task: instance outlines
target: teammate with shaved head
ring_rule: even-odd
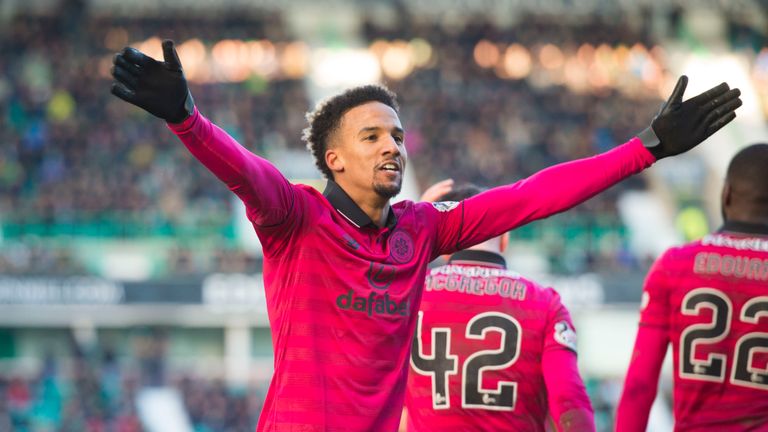
[[[587,432],[595,430],[592,407],[577,368],[576,335],[570,315],[554,289],[541,286],[508,268],[502,254],[509,240],[505,234],[452,254],[445,265],[432,269],[427,276],[411,352],[411,365],[406,396],[405,426],[400,429],[410,432],[433,431],[545,431],[548,414],[560,432]],[[461,201],[481,193],[481,189],[473,185],[461,185],[439,197],[443,201]]]
[[[645,431],[651,405],[656,395],[658,377],[668,344],[672,344],[674,369],[674,411],[676,431],[768,431],[768,144],[756,144],[741,150],[731,161],[722,191],[723,227],[699,241],[668,250],[653,266],[646,280],[642,299],[640,325],[617,416],[617,431]]]

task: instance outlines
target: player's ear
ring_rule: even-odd
[[[325,153],[325,161],[330,170],[335,173],[339,173],[344,171],[344,163],[343,159],[339,153],[336,148],[328,148]]]
[[[732,204],[732,189],[727,179],[723,186],[721,196],[721,204],[723,216],[725,220],[727,217],[727,213]]]
[[[504,253],[509,245],[509,233],[505,233],[500,236],[500,253]]]

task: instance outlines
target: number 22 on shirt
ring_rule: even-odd
[[[715,344],[725,339],[730,333],[734,310],[731,300],[724,292],[713,288],[697,288],[688,293],[682,301],[680,312],[684,315],[694,316],[703,315],[706,309],[712,310],[710,323],[688,325],[681,334],[679,356],[679,374],[681,378],[718,382],[724,382],[726,375],[726,364],[729,353],[711,352],[706,359],[697,359],[695,355],[697,348],[704,345]],[[734,359],[730,379],[731,384],[759,389],[768,390],[768,369],[761,369],[756,366],[755,355],[768,352],[768,333],[759,331],[743,334],[736,343],[733,352]],[[759,296],[751,299],[744,304],[737,319],[744,323],[757,324],[760,318],[768,318],[768,296]]]

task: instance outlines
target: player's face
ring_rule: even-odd
[[[370,102],[351,109],[342,117],[335,145],[328,152],[334,153],[328,165],[334,172],[336,181],[345,189],[352,188],[359,191],[372,190],[381,197],[389,199],[400,192],[407,156],[404,144],[404,132],[397,114],[391,107],[379,102]]]

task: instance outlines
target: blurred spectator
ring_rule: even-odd
[[[86,357],[76,348],[69,358],[47,359],[43,368],[35,377],[16,375],[5,372],[0,373],[0,430],[21,432],[44,431],[77,432],[139,432],[143,430],[136,407],[136,396],[143,386],[172,386],[179,390],[186,411],[196,432],[232,431],[254,431],[263,400],[266,383],[238,389],[228,387],[220,380],[176,371],[170,379],[159,369],[166,359],[163,347],[166,342],[163,332],[154,330],[141,334],[133,354],[118,361],[111,349],[103,347],[101,352]],[[59,363],[70,366],[62,368]]]
[[[500,28],[486,18],[476,17],[461,28],[438,22],[422,22],[416,17],[399,18],[393,26],[379,26],[370,19],[363,24],[363,31],[370,41],[417,38],[427,41],[433,50],[433,63],[424,68],[418,68],[404,79],[387,83],[399,95],[410,157],[420,185],[429,185],[445,177],[490,186],[515,182],[551,165],[603,152],[628,140],[645,127],[658,109],[661,99],[646,90],[630,97],[611,87],[576,93],[564,86],[537,84],[534,70],[530,79],[512,80],[500,78],[494,70],[481,68],[474,59],[475,46],[482,40],[498,43],[518,43],[528,47],[538,47],[550,43],[572,50],[582,44],[654,44],[646,28],[635,26],[628,17],[613,17],[609,20],[598,16],[568,22],[559,17],[533,15],[523,17],[510,28]],[[620,193],[628,189],[645,187],[642,177],[635,176],[564,214],[514,232],[512,238],[522,235],[543,245],[554,271],[568,273],[636,267],[641,264],[627,257],[627,246],[615,202]],[[547,231],[536,231],[536,235],[525,234],[544,226]]]
[[[230,192],[195,161],[161,122],[116,102],[109,92],[110,81],[103,62],[124,45],[158,35],[183,40],[194,37],[208,44],[226,38],[289,40],[279,13],[246,11],[242,13],[230,10],[223,15],[126,18],[82,15],[77,27],[68,24],[72,16],[15,16],[7,28],[0,29],[0,130],[0,220],[7,243],[0,251],[0,274],[68,274],[84,272],[69,244],[52,244],[42,239],[52,236],[71,235],[127,237],[188,234],[191,226],[198,236],[223,233],[231,223]],[[208,115],[252,150],[263,153],[266,141],[301,148],[299,137],[303,115],[309,105],[301,80],[279,79],[268,83],[208,84],[192,88],[197,99]],[[198,273],[202,270],[191,268],[201,260],[182,254],[168,267],[186,274]],[[84,37],[61,37],[75,33],[76,27]]]

